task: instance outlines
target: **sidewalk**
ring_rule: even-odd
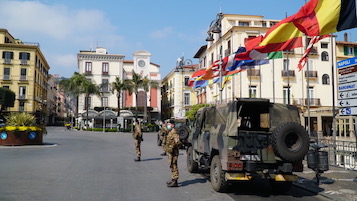
[[[307,167],[305,163],[304,172],[297,173],[299,180],[293,184],[296,185],[307,190],[317,193],[320,195],[324,196],[333,200],[340,201],[357,201],[357,171],[351,170],[345,170],[347,169],[331,166],[330,165],[330,170],[323,173],[320,178],[320,183],[319,187],[316,183],[315,172]]]

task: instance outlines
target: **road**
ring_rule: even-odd
[[[167,162],[167,158],[160,155],[162,148],[156,145],[156,133],[144,133],[144,141],[142,145],[142,162],[134,162],[135,153],[131,133],[108,133],[96,132],[68,131],[60,127],[48,127],[48,133],[44,138],[45,145],[39,146],[0,147],[0,201],[7,201],[119,201],[159,201],[220,200],[224,201],[239,200],[253,201],[258,200],[287,200],[291,201],[300,200],[308,201],[327,200],[321,196],[316,195],[294,186],[286,195],[271,194],[267,183],[261,182],[234,185],[229,193],[218,193],[212,190],[207,173],[191,174],[186,171],[186,155],[184,150],[180,150],[179,163],[180,176],[178,188],[166,188],[166,181],[170,179],[170,172]]]

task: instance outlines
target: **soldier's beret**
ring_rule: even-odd
[[[175,121],[171,119],[170,118],[169,123],[174,124],[175,124]]]

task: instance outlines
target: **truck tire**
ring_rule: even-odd
[[[210,178],[212,187],[215,191],[220,192],[225,192],[227,189],[229,185],[229,182],[225,180],[225,173],[222,169],[222,168],[219,156],[217,155],[215,155],[212,160],[210,168]]]
[[[180,140],[182,140],[187,139],[189,134],[187,129],[183,128],[181,129],[179,129],[178,132]]]
[[[275,154],[281,158],[288,161],[293,162],[301,160],[305,156],[308,151],[309,147],[309,137],[307,133],[303,127],[299,124],[295,122],[288,122],[283,124],[274,131],[272,135],[272,143]]]
[[[187,166],[188,172],[193,173],[197,172],[198,168],[198,163],[194,161],[193,156],[193,150],[192,146],[190,146],[187,151]]]

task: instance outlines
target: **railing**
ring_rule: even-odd
[[[3,75],[3,80],[10,80],[10,78],[11,80],[10,75]]]
[[[346,169],[350,169],[357,170],[357,147],[356,142],[327,139],[322,139],[318,140],[318,144],[319,143],[327,146],[321,150],[326,151],[328,152],[329,160],[329,164],[335,166],[343,167]]]
[[[28,65],[28,60],[21,60],[21,65]]]
[[[4,62],[4,64],[12,64],[12,59],[6,59],[5,57]]]
[[[26,81],[27,80],[27,76],[25,75],[21,75],[20,77],[20,81]]]
[[[313,78],[317,78],[318,76],[318,75],[317,71],[305,71],[305,77]]]
[[[225,57],[229,56],[231,51],[230,49],[226,49],[224,52]]]
[[[321,103],[319,98],[308,98],[310,99],[305,99],[304,101],[306,106],[307,105],[309,104],[311,106],[321,106]]]
[[[19,99],[24,100],[22,99],[26,99],[26,95],[19,95]]]
[[[309,53],[310,54],[316,54],[314,55],[318,54],[318,51],[316,47],[312,47]]]
[[[247,72],[248,77],[249,76],[253,76],[258,77],[260,76],[260,69],[248,69]]]
[[[295,71],[293,70],[282,70],[282,77],[295,77]]]
[[[296,52],[292,49],[290,50],[284,50],[283,53],[290,54],[294,54]]]

